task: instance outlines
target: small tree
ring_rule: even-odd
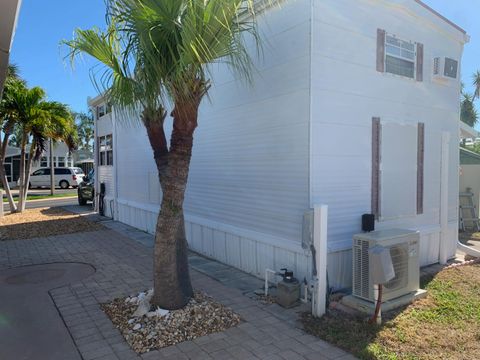
[[[79,145],[78,143],[79,148],[84,149],[88,151],[93,151],[92,141],[94,136],[94,120],[93,113],[89,109],[88,113],[82,112],[74,113],[74,117],[75,117],[78,134]]]
[[[193,294],[189,276],[183,210],[183,205],[193,144],[193,135],[197,125],[198,109],[210,86],[208,66],[214,63],[224,63],[245,79],[250,79],[251,67],[251,58],[245,47],[244,36],[250,34],[258,41],[255,23],[254,0],[109,0],[107,4],[107,15],[108,29],[104,32],[97,29],[87,30],[76,30],[74,40],[63,42],[70,47],[72,60],[80,53],[90,54],[107,67],[101,78],[99,89],[118,110],[123,109],[125,115],[133,115],[139,110],[152,148],[162,192],[162,201],[156,227],[154,257],[154,304],[167,309],[177,309],[183,307]],[[166,102],[172,103],[173,129],[168,147],[164,128],[164,123],[167,115]]]

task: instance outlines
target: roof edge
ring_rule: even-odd
[[[465,35],[467,35],[467,34],[466,30],[465,30],[444,16],[437,11],[432,8],[421,0],[413,0],[417,3],[438,17],[443,20],[450,25],[461,32]]]

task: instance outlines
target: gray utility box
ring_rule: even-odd
[[[278,304],[285,308],[289,308],[296,305],[300,297],[300,285],[299,280],[295,279],[291,282],[283,281],[278,282],[277,287],[277,293],[276,300]]]
[[[412,292],[416,292],[419,288],[419,232],[417,231],[398,229],[390,229],[358,234],[353,236],[353,285],[352,294],[357,297],[370,301],[374,301],[374,275],[379,272],[374,267],[374,263],[379,263],[371,259],[372,254],[371,249],[377,246],[387,249],[389,251],[391,260],[393,265],[394,277],[383,284],[383,300],[386,301],[397,298]]]

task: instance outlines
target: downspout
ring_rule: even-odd
[[[312,82],[313,56],[313,44],[314,22],[314,0],[310,0],[310,26],[309,61],[309,101],[308,132],[308,184],[309,200],[310,210],[314,207],[313,201],[312,182],[311,175],[312,177],[312,169],[313,165],[312,160],[312,146],[313,120],[312,116],[313,112]]]
[[[449,256],[448,237],[449,239],[448,228],[448,208],[449,178],[449,156],[450,134],[444,130],[441,137],[441,168],[440,179],[441,183],[440,190],[440,229],[439,260],[440,264],[446,264],[448,260]]]
[[[113,220],[118,220],[118,188],[117,183],[118,179],[117,154],[118,149],[117,144],[117,128],[116,115],[114,107],[112,105],[111,112],[113,133],[112,134],[113,157],[114,177],[113,181],[114,191],[114,199],[113,197],[114,204],[113,208],[115,213],[111,214]]]
[[[100,189],[98,180],[99,178],[98,163],[99,165],[98,153],[99,155],[98,148],[98,114],[94,105],[92,111],[93,112],[95,121],[94,122],[94,176],[95,180],[94,185],[94,192],[95,192],[93,197],[94,203],[94,211],[97,212],[99,211],[98,200],[97,200]]]

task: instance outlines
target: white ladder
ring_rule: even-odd
[[[459,226],[462,231],[466,231],[467,228],[473,230],[480,231],[480,220],[477,214],[476,208],[474,205],[473,198],[474,194],[470,190],[468,187],[466,192],[461,192],[459,195]]]

